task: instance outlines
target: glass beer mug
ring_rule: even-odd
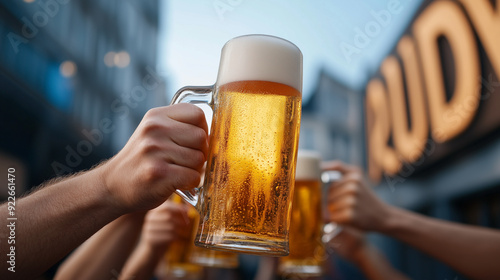
[[[178,279],[191,280],[197,280],[202,278],[202,267],[190,261],[195,247],[193,243],[194,241],[196,227],[198,220],[198,215],[195,209],[190,208],[185,218],[187,219],[189,227],[170,245],[165,255],[166,275],[165,279],[170,280]],[[182,204],[182,198],[174,194],[168,199],[172,202]]]
[[[179,90],[174,97],[171,104],[182,102],[198,104],[206,103],[213,109],[213,115],[210,136],[208,157],[204,183],[195,193],[177,190],[180,195],[197,208],[200,214],[200,220],[195,242],[197,246],[213,249],[247,253],[279,256],[288,255],[288,232],[293,190],[301,111],[302,65],[302,54],[295,45],[283,39],[265,35],[248,35],[235,38],[227,42],[222,50],[217,80],[215,85],[206,87],[185,87]]]
[[[194,247],[191,258],[191,262],[198,265],[206,267],[223,268],[228,269],[237,268],[239,264],[238,257],[239,256],[235,253],[217,250],[212,250],[200,247]]]
[[[304,150],[299,150],[296,169],[295,188],[292,206],[292,210],[290,232],[290,252],[289,256],[281,258],[278,269],[281,275],[288,276],[300,276],[307,277],[320,276],[322,272],[322,265],[324,258],[325,252],[322,240],[323,228],[322,204],[321,159],[320,155],[316,152]]]

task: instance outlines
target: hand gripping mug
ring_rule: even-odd
[[[197,208],[200,213],[200,220],[195,242],[197,246],[220,250],[267,255],[282,256],[288,254],[288,234],[293,191],[301,112],[302,66],[302,54],[295,45],[283,39],[265,35],[248,35],[235,38],[227,42],[222,50],[218,76],[215,85],[204,87],[185,87],[179,90],[172,100],[172,104],[182,102],[195,103],[206,103],[212,108],[213,114],[209,144],[209,151],[204,183],[195,193],[176,190],[182,197]]]
[[[178,233],[178,237],[169,247],[169,248],[165,254],[165,278],[169,280],[178,279],[191,280],[202,279],[202,267],[191,262],[190,260],[193,254],[195,247],[193,243],[195,235],[194,236],[198,220],[198,215],[195,209],[190,208],[187,214],[184,218],[188,225],[188,227],[183,231]],[[168,199],[173,202],[179,204],[183,203],[181,197],[174,194]]]

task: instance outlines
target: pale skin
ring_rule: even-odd
[[[86,241],[73,252],[59,267],[54,280],[75,279],[99,279],[108,280],[112,278],[116,278],[120,273],[125,262],[133,250],[139,237],[143,223],[145,214],[143,211],[138,213],[128,214],[122,216],[105,226]]]
[[[123,149],[111,159],[95,168],[68,178],[48,183],[38,191],[16,201],[16,229],[15,248],[16,260],[15,273],[8,271],[7,254],[0,255],[0,279],[32,279],[41,274],[104,226],[124,214],[149,210],[162,204],[176,188],[191,189],[198,185],[202,168],[207,156],[208,144],[208,130],[203,111],[194,105],[179,104],[171,106],[152,109],[145,116]],[[10,233],[9,228],[0,226],[0,252],[7,252],[11,249],[6,239]],[[0,207],[0,219],[6,221],[8,213],[7,205],[3,203]]]
[[[145,221],[142,231],[141,237],[137,246],[127,261],[119,278],[120,280],[135,279],[151,279],[158,264],[165,254],[170,244],[187,231],[190,221],[188,217],[188,210],[187,205],[178,204],[173,202],[168,201],[159,207],[150,211],[147,215]]]
[[[351,226],[363,231],[375,231],[400,240],[422,251],[447,264],[466,276],[475,279],[500,279],[500,267],[497,262],[500,258],[500,231],[498,230],[443,221],[421,215],[389,205],[381,201],[369,188],[363,181],[361,171],[357,168],[337,162],[331,162],[324,165],[325,170],[338,170],[344,174],[343,179],[331,185],[328,196],[328,206],[329,220],[342,225]]]
[[[84,243],[62,263],[57,272],[55,280],[72,279],[97,279],[107,280],[111,278],[130,279],[148,279],[153,276],[154,267],[166,250],[168,246],[182,229],[186,227],[186,222],[184,218],[187,214],[186,207],[168,201],[146,213],[141,212],[124,215],[105,226]],[[137,273],[130,271],[130,267],[136,269]],[[121,271],[126,262],[126,269]]]

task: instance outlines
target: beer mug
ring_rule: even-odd
[[[280,259],[279,270],[280,274],[287,276],[302,276],[307,277],[320,276],[322,272],[322,263],[325,258],[325,252],[322,240],[323,229],[321,168],[320,167],[321,159],[318,153],[311,151],[299,150],[296,169],[295,188],[292,206],[290,233],[290,255]]]
[[[295,45],[283,39],[265,35],[248,35],[235,38],[227,42],[222,49],[218,75],[215,85],[204,87],[185,87],[179,90],[174,97],[171,104],[182,102],[208,104],[213,110],[207,165],[203,186],[194,193],[177,190],[180,195],[197,208],[200,214],[200,221],[195,241],[197,246],[220,250],[267,255],[282,256],[288,254],[288,231],[293,190],[301,111],[302,65],[302,54]]]
[[[206,267],[223,268],[230,269],[238,267],[239,263],[238,259],[238,255],[235,253],[223,251],[215,250],[208,249],[200,247],[195,247],[192,253],[191,262],[198,265]]]
[[[166,273],[166,279],[170,280],[175,279],[188,279],[190,280],[201,279],[202,273],[202,267],[191,262],[191,258],[194,247],[194,241],[198,219],[198,214],[195,209],[190,208],[188,211],[187,219],[189,225],[185,232],[183,232],[181,236],[170,245],[165,255]],[[174,194],[168,199],[176,203],[183,203],[181,198]]]

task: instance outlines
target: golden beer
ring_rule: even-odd
[[[235,38],[227,42],[223,47],[217,80],[214,86],[204,87],[184,87],[176,93],[172,102],[206,103],[212,107],[213,113],[209,144],[209,150],[204,183],[198,195],[178,190],[179,194],[197,208],[200,213],[200,222],[195,243],[199,246],[218,250],[279,256],[288,255],[288,233],[295,172],[295,166],[300,124],[302,79],[302,54],[295,45],[283,39],[265,35],[248,35]]]
[[[280,265],[279,269],[282,274],[287,275],[317,276],[321,275],[322,270],[321,268],[324,257],[324,248],[321,240],[323,223],[322,220],[322,201],[321,197],[320,164],[319,155],[306,151],[299,151],[297,163],[297,177],[295,183],[295,191],[293,199],[289,240],[290,252],[289,256],[280,259]]]
[[[194,249],[194,239],[196,232],[196,227],[198,223],[199,216],[194,208],[190,207],[187,218],[189,221],[189,225],[169,247],[165,255],[167,279],[201,279],[202,268],[199,266],[191,262],[191,256]],[[173,194],[169,199],[179,204],[183,203],[181,198],[177,195]]]
[[[298,143],[301,100],[301,94],[294,88],[278,83],[263,81],[245,81],[231,83],[221,86],[216,97],[220,105],[227,110],[214,110],[208,161],[204,185],[201,195],[204,201],[204,208],[200,212],[205,214],[199,227],[199,233],[196,239],[197,244],[223,244],[234,239],[244,239],[249,243],[266,241],[282,243],[283,251],[287,249],[283,241],[287,239],[290,207],[293,189],[295,168],[295,152]]]

